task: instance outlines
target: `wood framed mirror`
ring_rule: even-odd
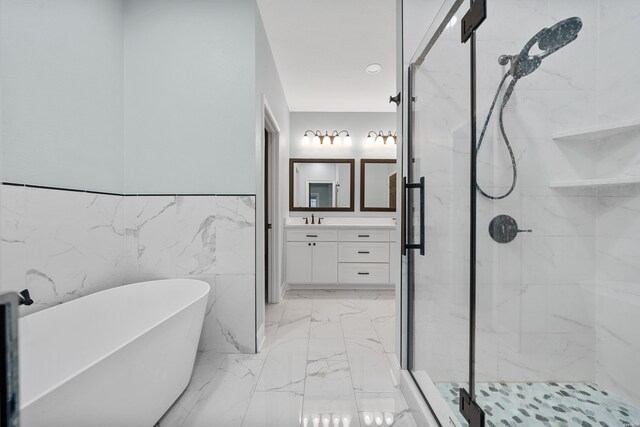
[[[397,168],[395,159],[361,159],[360,170],[360,210],[364,212],[396,212],[396,198]]]
[[[289,211],[354,212],[355,168],[355,159],[350,159],[291,158],[289,164]]]

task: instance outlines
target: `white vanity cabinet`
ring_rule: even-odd
[[[396,263],[392,256],[395,245],[393,241],[393,227],[364,228],[360,227],[334,227],[324,226],[298,226],[286,228],[285,267],[287,284],[293,288],[320,288],[324,287],[345,288],[388,287],[395,278],[394,268]]]
[[[333,230],[296,230],[288,229],[286,233],[286,275],[288,283],[304,283],[308,284],[319,283],[336,284],[338,275],[337,268],[337,232]]]

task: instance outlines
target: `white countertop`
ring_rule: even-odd
[[[396,225],[395,220],[391,218],[354,218],[356,217],[340,218],[333,217],[327,218],[323,218],[322,224],[318,225],[317,223],[318,217],[315,218],[316,224],[304,224],[304,218],[294,217],[296,218],[286,218],[284,228],[308,229],[313,228],[345,228],[352,229],[356,228],[363,229],[395,229]],[[311,221],[310,216],[308,221]]]

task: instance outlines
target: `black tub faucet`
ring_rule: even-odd
[[[312,214],[311,219],[311,221],[312,219],[311,224],[315,224],[315,219],[314,214]]]
[[[32,298],[30,296],[28,289],[25,289],[19,292],[19,305],[26,305],[28,306],[33,304],[34,302]]]

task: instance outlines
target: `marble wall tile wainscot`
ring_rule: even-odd
[[[2,185],[0,234],[2,242],[0,279],[3,291],[19,291],[28,287],[35,303],[27,307],[20,307],[21,315],[32,313],[91,293],[126,283],[124,264],[124,232],[123,221],[124,209],[122,196],[84,193],[17,186]]]
[[[251,353],[255,351],[255,196],[127,196],[125,214],[125,242],[128,263],[128,275],[137,281],[171,277],[198,278],[212,285],[199,350],[206,351],[213,350],[224,353]]]
[[[0,278],[3,291],[19,291],[28,287],[35,302],[32,306],[20,308],[22,316],[27,314],[95,292],[120,285],[149,280],[172,278],[194,278],[203,280],[212,285],[199,349],[228,353],[251,353],[255,351],[255,198],[251,196],[125,196],[2,185],[0,209],[1,263]]]

